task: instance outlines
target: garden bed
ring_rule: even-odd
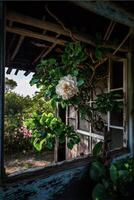
[[[40,167],[47,166],[49,164],[54,162],[54,155],[53,151],[45,151],[47,152],[33,153],[31,152],[15,153],[13,155],[7,154],[5,156],[5,166],[6,174],[10,174],[21,171],[31,168],[36,167]]]

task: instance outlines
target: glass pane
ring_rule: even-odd
[[[111,63],[110,78],[110,88],[112,89],[119,88],[123,87],[123,62],[117,61],[112,61]]]
[[[78,145],[78,149],[79,155],[84,155],[89,153],[90,151],[90,141],[89,136],[84,135],[80,134],[80,138],[81,140],[79,144]]]
[[[83,130],[89,132],[90,125],[88,121],[84,119],[82,119],[81,120],[80,115],[78,115],[78,128],[79,130]]]
[[[75,130],[76,124],[76,120],[74,119],[68,119],[69,125],[74,127]]]
[[[112,128],[110,128],[111,140],[111,146],[110,144],[111,148],[112,149],[119,148],[123,147],[123,130],[116,129]]]
[[[110,125],[119,126],[123,126],[123,110],[119,111],[121,112],[117,111],[118,112],[114,111],[110,112]]]
[[[103,94],[101,93],[107,92],[108,88],[107,90],[108,87],[107,82],[107,78],[104,79],[99,81],[98,81],[96,85],[95,84],[95,88],[93,92],[93,100],[96,100],[97,96],[98,95]]]
[[[123,99],[124,97],[122,88],[121,90],[118,90],[112,91],[112,94],[114,94],[114,99]]]
[[[68,109],[68,117],[71,118],[75,118],[76,116],[76,112],[74,108],[74,106],[69,106]]]

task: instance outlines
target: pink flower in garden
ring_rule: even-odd
[[[22,126],[19,130],[20,134],[21,132],[25,138],[30,137],[32,137],[32,132],[29,130],[24,126]]]

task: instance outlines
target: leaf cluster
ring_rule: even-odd
[[[73,127],[66,125],[62,122],[60,118],[55,117],[53,113],[50,113],[46,114],[45,112],[41,114],[34,112],[30,118],[26,120],[25,120],[24,124],[28,129],[32,131],[32,137],[31,139],[33,144],[36,149],[36,150],[41,151],[43,148],[43,146],[48,147],[46,148],[51,149],[54,147],[55,141],[58,137],[60,143],[64,143],[67,137],[68,141],[67,142],[68,149],[72,149],[75,143],[76,145],[80,140],[78,135],[73,129]]]
[[[104,163],[101,159],[96,159],[96,160],[92,162],[90,169],[90,175],[91,179],[95,181],[96,183],[92,193],[93,200],[104,200],[109,199],[113,200],[124,199],[124,200],[129,199],[133,199],[134,197],[134,193],[133,189],[134,183],[134,159],[132,158],[125,158],[127,159],[118,160],[113,163],[109,164]]]

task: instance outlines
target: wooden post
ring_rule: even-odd
[[[54,152],[54,160],[55,162],[59,162],[65,160],[66,158],[66,154],[65,156],[66,152],[66,145],[65,143],[61,144],[59,142],[57,138],[56,141]],[[63,122],[67,121],[66,120],[66,112],[65,110],[67,109],[63,109],[60,104],[57,104],[57,110],[56,108],[57,117],[60,117]]]
[[[0,1],[0,185],[3,181],[4,175],[4,79],[5,81],[4,73],[5,69],[4,68],[4,60],[5,52],[4,54],[5,46],[5,31],[4,14],[4,2],[2,1]]]
[[[129,62],[128,65],[128,120],[129,118],[128,126],[128,130],[129,136],[128,145],[130,150],[130,154],[131,152],[134,157],[134,77],[133,79],[134,71],[134,44],[133,46],[134,42],[134,31],[133,29],[133,33],[130,39],[130,53],[128,55]]]

